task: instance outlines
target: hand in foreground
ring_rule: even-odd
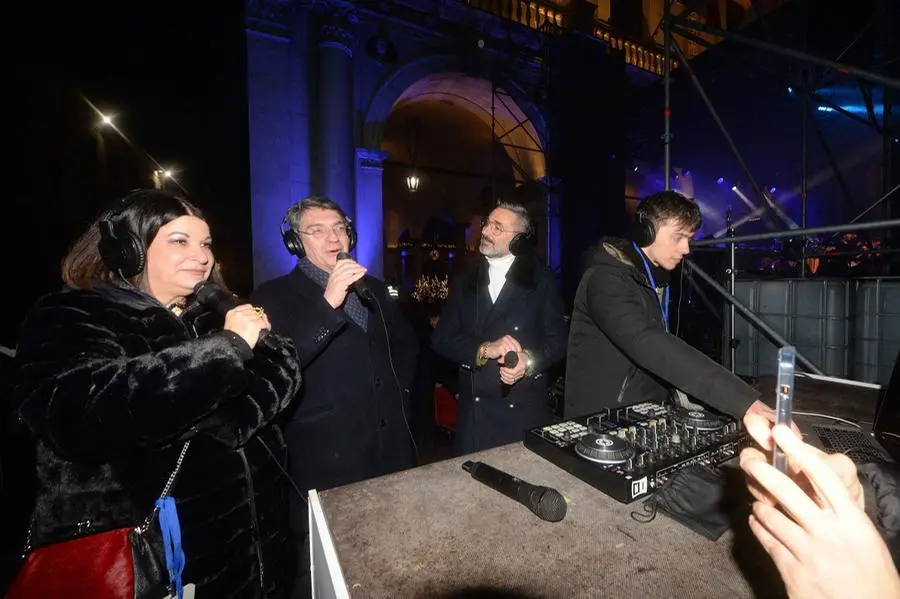
[[[335,309],[339,308],[345,301],[348,291],[350,285],[363,277],[367,269],[355,261],[349,258],[342,260],[338,260],[334,268],[330,274],[324,293],[325,300]]]
[[[231,331],[239,336],[247,342],[251,349],[254,348],[259,339],[261,331],[265,329],[270,330],[271,326],[265,312],[260,308],[255,307],[249,304],[243,304],[235,307],[227,312],[225,318],[224,329]]]
[[[489,359],[501,359],[507,352],[512,351],[518,353],[522,352],[522,348],[518,341],[512,336],[506,335],[498,339],[487,344],[484,348],[484,356]]]
[[[850,458],[840,453],[828,454],[801,441],[804,447],[831,470],[843,484],[849,496],[862,509],[866,508],[863,488],[860,482],[856,466]],[[816,498],[816,491],[811,481],[800,468],[796,461],[787,460],[787,475],[802,489],[811,497]],[[750,460],[757,460],[771,465],[772,459],[772,452],[764,452],[754,447],[748,447],[741,451],[740,460],[742,465]],[[775,499],[763,488],[758,485],[752,477],[748,477],[747,481],[749,490],[756,500],[763,502],[769,505],[776,505]]]
[[[517,364],[511,368],[503,366],[499,369],[501,381],[508,385],[513,385],[524,376],[527,368],[527,355],[523,351],[517,352],[518,358]],[[504,364],[504,357],[500,357],[500,363]]]
[[[809,495],[787,476],[753,454],[741,454],[741,467],[776,503],[778,508],[761,501],[755,502],[749,521],[751,530],[772,558],[784,581],[791,599],[821,598],[900,599],[900,578],[886,546],[869,518],[850,495],[843,481],[822,459],[785,426],[776,426],[773,432],[774,439],[802,474],[810,480],[813,496]]]
[[[758,399],[747,410],[742,420],[744,427],[752,439],[761,447],[768,452],[774,450],[774,443],[771,433],[772,427],[776,421],[776,415],[774,410]],[[792,421],[791,426],[798,438],[802,438],[802,434]]]

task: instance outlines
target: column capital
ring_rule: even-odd
[[[363,148],[356,148],[356,153],[360,168],[377,169],[383,169],[383,162],[389,156],[388,152],[382,150]]]
[[[319,38],[319,47],[329,47],[341,49],[352,56],[351,50],[353,38],[351,28],[360,22],[358,8],[353,4],[344,0],[317,0],[314,6],[316,10],[320,15]]]
[[[290,21],[294,14],[296,3],[292,0],[246,0],[246,8],[245,19],[254,29],[267,30],[274,28],[279,33],[288,31],[290,27]]]

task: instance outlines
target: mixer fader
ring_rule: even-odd
[[[691,409],[663,404],[646,402],[616,409],[608,409],[596,414],[531,429],[526,435],[525,446],[570,473],[621,502],[627,503],[653,492],[675,471],[697,463],[717,464],[734,457],[749,440],[736,419],[701,409]]]

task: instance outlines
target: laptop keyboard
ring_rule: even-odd
[[[834,453],[843,453],[852,459],[855,463],[884,462],[892,461],[888,455],[873,443],[872,438],[864,432],[839,429],[823,426],[814,426],[815,431],[828,451]]]

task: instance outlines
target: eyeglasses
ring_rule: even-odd
[[[331,227],[321,226],[312,226],[305,231],[301,231],[301,233],[305,234],[317,239],[321,239],[326,238],[329,234],[333,234],[338,237],[343,237],[348,235],[348,230],[346,224],[337,224]]]
[[[494,220],[490,220],[487,218],[483,218],[481,222],[482,230],[487,229],[494,235],[501,235],[506,232],[515,233],[522,233],[522,230],[510,229],[505,229],[504,225],[498,221]]]

